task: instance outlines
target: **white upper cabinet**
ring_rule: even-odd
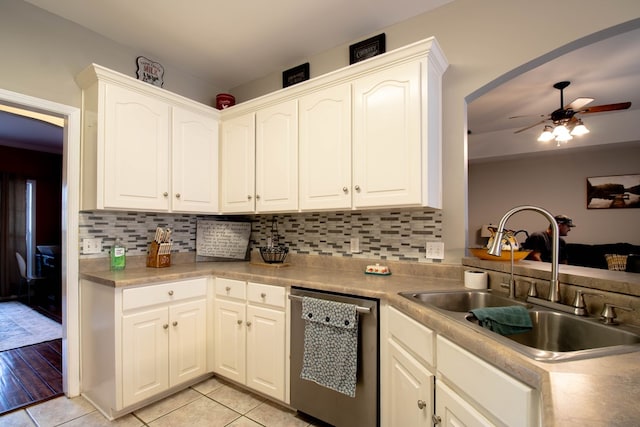
[[[218,213],[218,111],[180,96],[94,64],[79,74],[75,80],[83,88],[81,210],[100,209]]]
[[[256,212],[296,211],[298,207],[298,127],[297,100],[291,100],[258,110],[256,114]]]
[[[305,95],[299,99],[299,136],[300,210],[345,209],[351,208],[351,84],[342,84]]]
[[[355,208],[407,205],[420,205],[422,184],[421,179],[421,97],[420,62],[416,61],[389,68],[358,79],[354,82],[353,183],[353,203]]]
[[[220,208],[223,213],[251,213],[255,211],[255,113],[249,113],[244,115],[226,120],[222,124],[220,159]]]

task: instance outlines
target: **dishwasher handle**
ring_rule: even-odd
[[[370,307],[366,307],[356,306],[356,311],[359,313],[365,314],[369,314],[371,311]],[[303,297],[301,296],[295,295],[291,295],[291,294],[287,297],[291,300],[296,301],[302,301]]]

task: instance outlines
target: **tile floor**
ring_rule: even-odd
[[[63,396],[17,411],[12,412],[0,417],[0,427],[65,426],[99,427],[104,426],[133,427],[145,426],[154,427],[172,426],[243,427],[296,427],[327,426],[322,423],[302,418],[294,412],[215,377],[213,377],[187,389],[111,422],[107,419],[82,397],[70,399]]]

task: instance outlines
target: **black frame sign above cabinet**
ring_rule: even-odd
[[[283,72],[282,81],[283,88],[285,88],[304,81],[309,80],[310,74],[310,65],[308,62],[295,67],[294,67]]]
[[[349,46],[350,54],[350,65],[367,59],[385,53],[386,49],[386,37],[384,32],[378,35]]]

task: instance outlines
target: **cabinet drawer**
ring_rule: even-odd
[[[446,339],[437,336],[437,370],[458,389],[462,391],[483,408],[507,426],[529,426],[538,425],[539,412],[538,395],[534,389],[509,376],[505,373]]]
[[[248,294],[247,298],[249,302],[252,302],[285,308],[285,287],[267,285],[249,282],[248,285]]]
[[[388,328],[390,337],[399,343],[415,357],[422,362],[434,367],[434,353],[435,335],[433,331],[411,318],[390,306],[389,313],[389,321]]]
[[[206,297],[207,278],[197,278],[193,279],[159,284],[123,290],[123,311],[138,308],[187,299],[197,297]]]
[[[246,285],[244,281],[231,279],[221,278],[216,278],[215,282],[216,295],[221,296],[245,300],[246,296]]]

